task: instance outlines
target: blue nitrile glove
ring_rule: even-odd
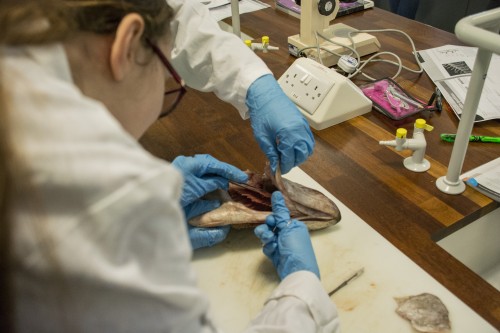
[[[188,224],[188,232],[192,248],[194,250],[205,247],[210,247],[223,241],[229,232],[230,226],[226,226],[206,228],[202,228],[194,227]],[[220,202],[213,200],[206,200],[198,199],[198,200],[185,207],[184,209],[187,221],[194,217],[202,214],[217,208],[220,206]]]
[[[187,220],[212,210],[220,206],[220,202],[213,200],[206,200],[200,199],[206,194],[219,189],[227,189],[229,180],[243,183],[248,180],[248,175],[239,169],[229,164],[222,162],[207,154],[201,154],[193,157],[179,156],[171,163],[182,172],[185,180],[181,197],[181,203]],[[201,228],[193,227],[188,224],[188,230],[190,239],[193,249],[197,249],[203,247],[212,246],[224,240],[229,232],[230,226],[207,228]]]
[[[302,270],[306,270],[312,272],[320,278],[319,268],[317,264],[315,255],[310,238],[308,229],[304,223],[296,220],[291,220],[289,211],[285,204],[283,196],[280,191],[272,193],[272,201],[273,213],[266,218],[266,223],[256,227],[254,232],[263,244],[263,251],[266,256],[270,258],[273,264],[276,268],[279,276],[282,280],[291,273]]]
[[[181,199],[181,206],[185,207],[205,195],[218,189],[228,189],[228,181],[231,180],[240,183],[245,183],[248,179],[248,175],[236,167],[226,163],[222,162],[207,154],[198,154],[193,157],[179,156],[171,163],[182,172],[185,180]]]
[[[248,90],[246,100],[246,104],[250,111],[250,118],[254,135],[260,147],[269,159],[272,171],[276,171],[278,160],[280,163],[280,169],[283,174],[287,173],[295,166],[297,166],[303,162],[312,154],[314,146],[314,138],[307,122],[295,105],[286,95],[272,75],[268,74],[261,77],[252,83]]]

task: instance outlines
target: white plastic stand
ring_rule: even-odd
[[[240,38],[241,38],[240,22],[239,5],[238,0],[231,0],[232,23],[233,33]]]
[[[414,156],[411,156],[404,159],[403,163],[406,168],[411,171],[418,172],[424,172],[430,169],[430,163],[427,159],[423,158],[419,161],[416,161]]]
[[[316,32],[320,32],[323,35],[336,42],[354,47],[361,56],[377,52],[380,48],[380,44],[377,38],[366,33],[351,34],[355,44],[353,46],[348,36],[349,31],[355,31],[357,30],[344,24],[338,23],[330,26],[330,22],[336,18],[340,2],[336,0],[336,8],[331,15],[327,16],[321,15],[318,10],[318,5],[316,0],[301,0],[300,34],[288,37],[289,52],[296,57],[300,57],[299,50],[304,48],[317,45],[316,36]],[[306,52],[307,56],[319,62],[318,56],[324,65],[328,67],[334,66],[340,58],[326,51],[320,51],[319,56],[315,49],[311,49]],[[346,54],[352,52],[344,47],[332,44],[320,38],[319,41],[321,47],[333,52],[340,54]]]
[[[500,35],[498,34],[500,29],[500,8],[487,11],[466,17],[460,20],[455,27],[455,33],[460,40],[464,42],[479,47],[472,74],[456,136],[446,176],[441,177],[435,182],[438,189],[445,193],[452,194],[459,194],[463,192],[466,186],[459,178],[462,168],[470,136],[473,126],[475,117],[491,59],[493,53],[500,54]]]

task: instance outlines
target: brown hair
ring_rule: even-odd
[[[5,100],[3,97],[2,81],[0,79],[0,294],[2,295],[0,298],[0,331],[5,332],[11,332],[12,328],[9,311],[12,307],[11,283],[9,274],[10,268],[10,225],[9,220],[10,194],[12,191],[13,170],[12,166],[13,162],[9,137],[6,113],[5,112]],[[0,78],[2,74],[0,67]]]
[[[146,38],[153,41],[168,33],[170,20],[173,15],[165,0],[33,0],[0,0],[0,60],[3,46],[34,45],[63,41],[73,34],[79,31],[91,32],[99,34],[113,34],[124,16],[130,13],[139,13],[145,21],[145,30],[142,37],[145,44]],[[21,177],[15,177],[22,166],[16,156],[9,138],[8,114],[9,116],[8,99],[2,88],[2,74],[0,61],[0,294],[0,332],[11,332],[15,330],[12,311],[14,307],[11,284],[11,234],[13,221],[9,214],[9,210],[12,203],[14,190],[21,186]]]
[[[84,31],[105,34],[114,33],[122,18],[126,15],[133,12],[141,15],[145,21],[145,31],[143,35],[144,40],[148,38],[153,41],[168,32],[172,11],[166,4],[165,0],[48,0],[39,1],[18,0],[0,0],[0,32],[0,43],[4,45],[16,45],[37,44],[61,41],[70,34],[79,31]],[[37,26],[32,22],[42,22],[43,19],[47,24]]]

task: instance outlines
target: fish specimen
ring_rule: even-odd
[[[451,328],[447,309],[440,299],[436,296],[428,293],[423,293],[419,295],[398,298],[394,298],[398,304],[396,311],[400,316],[410,321],[412,326],[419,332],[434,333],[440,333],[449,332]]]
[[[230,183],[228,191],[218,191],[210,194],[210,199],[218,198],[222,203],[220,207],[190,220],[189,224],[198,227],[212,227],[226,225],[231,225],[236,228],[254,227],[265,222],[266,217],[272,212],[271,197],[273,192],[279,190],[283,195],[292,219],[297,219],[304,222],[310,230],[322,229],[340,222],[341,216],[340,211],[333,201],[328,198],[322,193],[289,180],[282,177],[279,168],[273,176],[268,163],[263,174],[247,171],[250,180],[245,184]]]

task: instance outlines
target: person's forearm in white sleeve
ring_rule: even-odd
[[[198,0],[166,0],[174,11],[175,16],[171,24],[171,30],[174,41],[171,56],[174,67],[189,86],[200,91],[213,92],[221,99],[232,104],[239,112],[243,119],[250,118],[253,134],[260,148],[266,155],[274,172],[280,167],[282,174],[286,174],[294,167],[306,161],[314,150],[314,138],[308,123],[297,107],[286,95],[264,62],[235,35],[222,31],[205,6]]]
[[[260,314],[256,317],[245,331],[245,333],[262,333],[266,332],[283,333],[301,333],[305,332],[326,333],[333,333],[340,332],[340,324],[336,308],[325,292],[319,280],[313,273],[306,271],[299,271],[286,277],[274,291],[268,299]]]
[[[248,118],[248,109],[245,104],[248,87],[258,78],[271,72],[264,62],[237,37],[220,29],[216,21],[211,17],[207,8],[197,0],[165,0],[173,8],[175,16],[171,24],[172,34],[174,41],[171,57],[173,65],[189,87],[206,92],[213,92],[221,99],[236,107],[244,119]]]

